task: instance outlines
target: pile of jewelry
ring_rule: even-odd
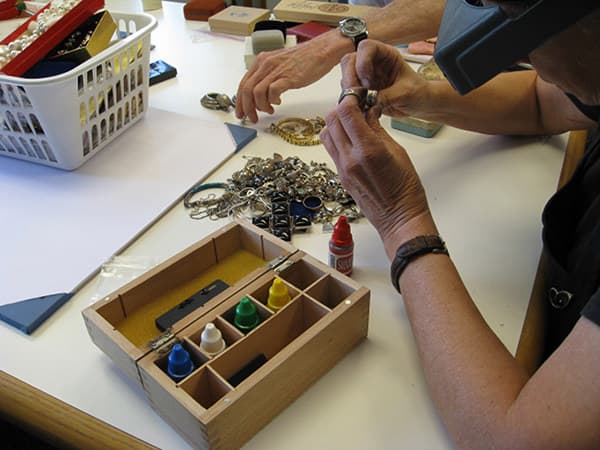
[[[350,220],[359,219],[362,214],[350,196],[342,186],[336,173],[325,164],[312,161],[308,164],[296,156],[284,158],[276,152],[272,158],[248,157],[245,166],[224,183],[206,183],[193,188],[184,196],[184,206],[190,210],[190,217],[196,219],[209,218],[213,220],[228,217],[244,217],[251,220],[257,225],[268,229],[275,234],[280,230],[284,237],[294,232],[304,231],[311,222],[324,224],[324,228],[328,228],[336,217],[344,215]],[[223,192],[218,196],[212,192],[201,196],[200,192],[217,188]]]
[[[0,45],[0,69],[15,58],[26,48],[39,38],[53,25],[61,19],[74,7],[83,0],[53,0],[50,4],[48,8],[41,12],[36,18],[28,23],[27,29],[11,42],[6,45]]]

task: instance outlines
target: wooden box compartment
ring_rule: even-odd
[[[153,408],[196,448],[238,448],[271,420],[367,335],[370,291],[310,256],[250,224],[240,221],[225,227],[85,310],[83,314],[90,335],[95,343],[123,370],[141,382]],[[153,317],[173,307],[218,277],[231,286],[162,333],[155,326]],[[167,373],[168,355],[174,343],[179,343],[189,352],[195,369],[182,380],[175,381]],[[235,308],[245,296],[255,305],[260,318],[259,325],[245,334],[234,325]],[[200,345],[201,332],[210,321],[220,330],[226,345],[226,349],[216,355],[205,354]],[[276,277],[288,288],[291,300],[276,313],[267,307],[269,289]],[[239,373],[259,356],[259,365],[240,378]],[[141,324],[141,330],[134,330],[137,321]]]

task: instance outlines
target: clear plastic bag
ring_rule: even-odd
[[[144,256],[114,256],[105,262],[101,267],[97,280],[95,291],[91,299],[92,303],[97,301],[133,280],[155,266],[158,262],[156,258]]]

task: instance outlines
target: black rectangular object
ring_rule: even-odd
[[[158,60],[150,63],[149,78],[149,84],[150,86],[174,77],[178,74],[176,68],[172,66],[161,60]]]
[[[227,289],[230,286],[218,278],[209,285],[205,287],[167,312],[156,319],[155,324],[161,331],[165,331],[178,321],[205,304],[217,295]]]
[[[238,386],[239,384],[262,366],[267,362],[267,357],[263,354],[259,354],[247,364],[234,374],[226,381],[234,387]]]

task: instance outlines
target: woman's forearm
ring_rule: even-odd
[[[416,115],[421,118],[463,129],[489,134],[512,134],[521,135],[541,134],[546,132],[540,121],[540,114],[535,87],[537,75],[533,71],[503,73],[479,88],[464,96],[459,95],[447,81],[433,81],[428,83],[428,91],[427,98],[421,108]]]
[[[369,38],[381,41],[391,45],[404,44],[437,36],[438,31],[445,4],[445,0],[396,0],[383,8],[375,10],[365,18],[369,33]]]

